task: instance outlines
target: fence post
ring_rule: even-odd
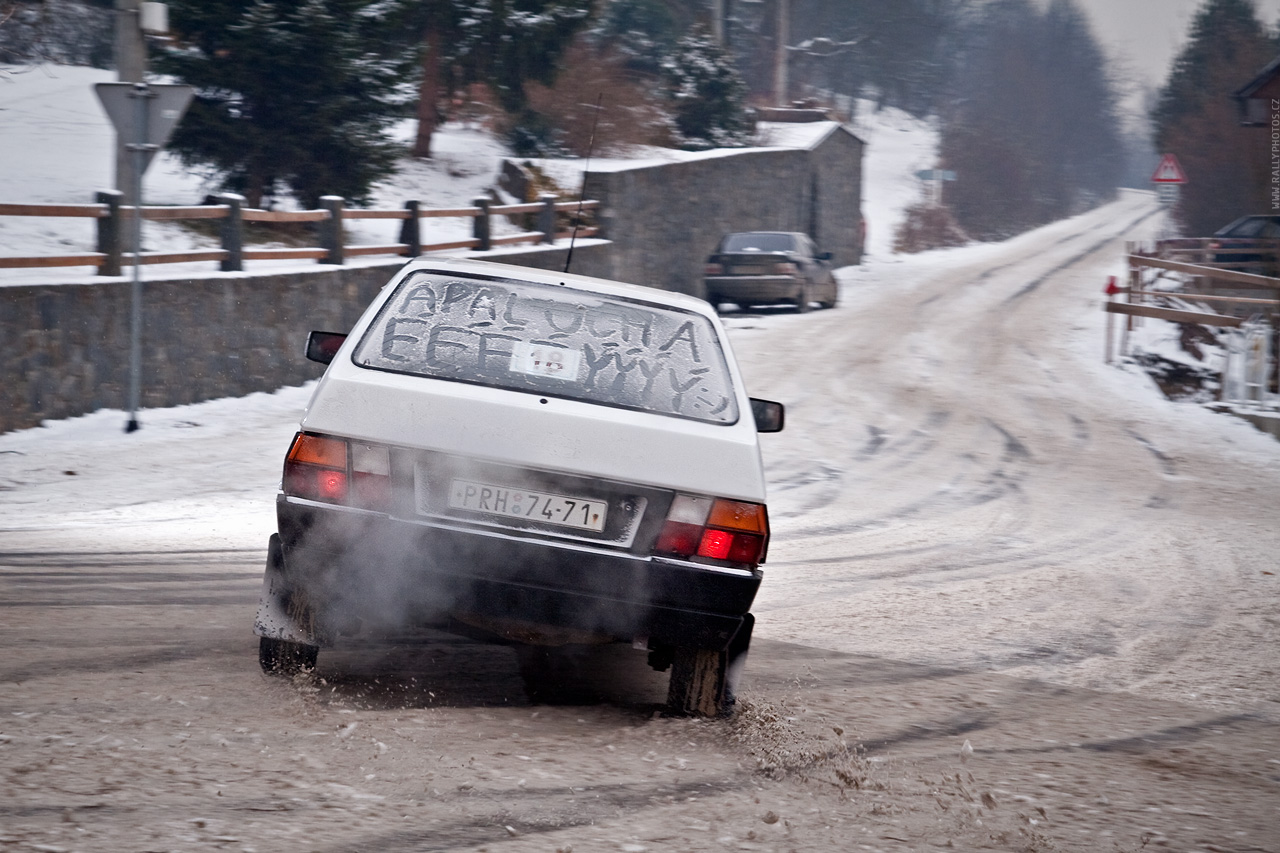
[[[122,255],[121,202],[124,194],[118,190],[97,191],[96,202],[107,206],[107,217],[97,219],[97,252],[106,255],[98,269],[99,275],[118,276],[122,274]]]
[[[321,247],[326,250],[326,256],[319,262],[340,265],[344,265],[343,224],[343,199],[339,196],[324,196],[320,198],[321,207],[330,213],[328,218],[321,221],[320,234]]]
[[[243,205],[245,200],[243,196],[232,193],[225,193],[215,197],[218,202],[228,207],[227,216],[222,220],[221,227],[222,248],[228,254],[220,263],[220,270],[225,271],[242,271],[244,239],[243,230]]]
[[[480,208],[480,213],[475,217],[473,235],[479,242],[478,251],[489,251],[491,247],[491,238],[489,212],[490,200],[485,197],[480,197],[473,200],[473,206]]]
[[[540,242],[548,244],[554,243],[556,230],[556,213],[555,208],[556,198],[555,194],[542,194],[540,200],[543,206],[538,213],[537,229],[544,234]]]
[[[403,256],[416,257],[421,254],[421,244],[419,211],[420,203],[416,200],[405,201],[405,208],[409,217],[402,222],[399,241],[407,246]]]

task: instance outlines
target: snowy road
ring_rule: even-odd
[[[763,635],[824,647],[930,663],[997,670],[1070,684],[1224,706],[1263,706],[1280,713],[1280,670],[1264,649],[1276,649],[1280,521],[1280,445],[1247,425],[1190,405],[1167,403],[1144,377],[1103,365],[1102,289],[1108,274],[1122,273],[1123,242],[1153,235],[1159,219],[1149,194],[1132,194],[1099,210],[1004,243],[902,264],[902,275],[880,266],[864,284],[857,272],[846,282],[844,307],[814,316],[736,320],[738,349],[753,393],[788,404],[789,430],[766,444],[776,541],[757,610]]]
[[[126,437],[121,413],[101,413],[0,439],[0,849],[559,850],[886,849],[1135,850],[1149,841],[1169,849],[1280,850],[1280,676],[1277,672],[1280,444],[1227,416],[1164,400],[1144,376],[1102,365],[1101,284],[1122,269],[1123,241],[1152,234],[1159,218],[1149,194],[1128,194],[1109,206],[1003,243],[874,263],[847,272],[840,308],[801,316],[767,312],[727,317],[752,394],[788,404],[788,430],[765,438],[774,533],[741,715],[733,724],[652,717],[663,691],[644,668],[604,661],[614,680],[600,705],[528,707],[510,650],[444,638],[423,650],[363,649],[322,655],[318,674],[289,683],[259,675],[250,627],[281,457],[307,395],[305,388],[143,414],[143,431]]]

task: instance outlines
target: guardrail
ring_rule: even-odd
[[[323,196],[320,209],[299,211],[274,211],[243,207],[244,197],[230,193],[214,197],[219,204],[184,207],[141,206],[141,218],[152,221],[221,220],[221,248],[176,252],[145,252],[137,256],[124,250],[124,234],[139,208],[123,205],[120,191],[98,192],[96,204],[79,205],[29,204],[0,204],[0,216],[81,217],[97,219],[97,252],[46,256],[0,256],[0,269],[87,266],[96,267],[100,275],[119,276],[124,266],[210,261],[218,263],[222,271],[242,271],[246,260],[314,259],[321,263],[343,265],[347,256],[392,255],[415,257],[425,252],[465,248],[484,252],[498,246],[526,243],[550,243],[573,235],[587,237],[599,235],[599,227],[579,225],[577,212],[598,210],[599,201],[557,202],[555,196],[545,194],[539,202],[496,206],[487,198],[479,198],[466,208],[424,208],[416,201],[407,201],[403,209],[347,209],[339,196]],[[284,248],[245,248],[245,222],[315,222],[320,245]],[[402,221],[398,243],[378,245],[344,243],[344,221],[358,219],[394,219]],[[447,217],[473,219],[472,238],[423,244],[421,220]],[[536,228],[515,234],[493,236],[490,219],[496,215],[532,217]],[[560,214],[569,214],[566,228],[556,229],[566,218]]]

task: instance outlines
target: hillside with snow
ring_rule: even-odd
[[[94,83],[115,81],[113,72],[88,68],[42,65],[0,70],[0,204],[90,204],[96,192],[114,184],[114,132],[92,89]],[[914,171],[933,166],[938,136],[930,125],[893,108],[876,111],[865,101],[853,129],[866,143],[863,214],[868,223],[868,257],[885,259],[890,253],[893,231],[904,208],[919,199],[921,188]],[[373,207],[399,208],[409,199],[430,207],[465,206],[495,185],[500,162],[508,153],[500,141],[480,126],[454,123],[443,126],[435,136],[431,161],[403,157],[395,174],[374,188]],[[94,225],[91,219],[0,216],[0,256],[74,254],[94,251]],[[217,187],[209,175],[185,167],[175,156],[162,152],[153,162],[144,179],[144,202],[157,205],[196,205]],[[144,251],[173,251],[216,247],[216,241],[175,224],[149,222],[144,225]],[[0,284],[75,283],[103,280],[88,268],[0,269]],[[396,221],[355,220],[348,227],[358,242],[394,242]],[[425,220],[426,240],[434,242],[470,236],[470,220]],[[156,278],[182,274],[218,274],[214,264],[144,266],[143,277]],[[306,261],[258,262],[249,271],[298,266]],[[407,148],[415,125],[407,120],[394,129]],[[761,145],[787,145],[787,139],[776,131],[762,135]],[[573,163],[565,173],[575,175],[583,164]]]

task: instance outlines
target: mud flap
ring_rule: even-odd
[[[288,589],[283,569],[283,553],[278,534],[274,534],[270,537],[268,554],[258,609],[254,624],[254,633],[258,636],[316,647],[323,645],[315,635],[290,615],[288,603]]]
[[[735,702],[742,675],[746,665],[751,637],[754,625],[754,616],[749,613],[744,616],[743,623],[732,639],[727,650],[727,662],[725,682],[726,702],[727,707],[731,709]]]

